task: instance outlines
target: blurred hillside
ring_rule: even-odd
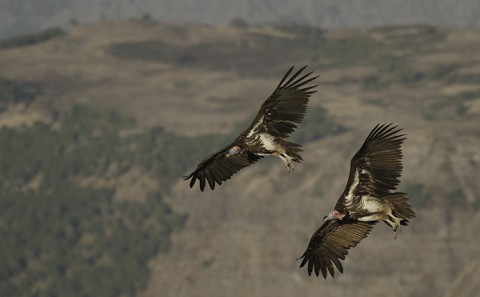
[[[332,296],[356,295],[361,296],[475,296],[480,238],[480,186],[476,180],[480,170],[480,30],[443,29],[429,26],[384,27],[375,29],[349,29],[321,30],[304,26],[250,26],[238,21],[227,26],[170,25],[145,20],[100,22],[68,32],[50,31],[0,41],[0,235],[1,239],[0,296],[318,296],[319,292]],[[321,223],[323,216],[333,207],[347,180],[349,161],[372,127],[379,122],[395,122],[409,135],[404,147],[404,172],[400,189],[409,193],[418,216],[395,240],[388,226],[380,225],[346,257],[344,274],[331,281],[308,276],[295,260],[304,250],[312,233]],[[306,65],[320,75],[318,91],[312,98],[305,122],[293,138],[305,145],[304,161],[289,175],[279,160],[268,159],[244,170],[213,192],[191,189],[180,179],[203,157],[228,142],[245,127],[290,65]]]
[[[296,1],[280,0],[247,0],[243,1],[225,0],[179,0],[175,1],[163,0],[85,0],[81,1],[67,0],[60,1],[48,0],[0,0],[0,38],[29,33],[52,27],[59,27],[66,29],[99,21],[123,18],[128,19],[149,18],[166,22],[217,24],[225,24],[235,19],[241,19],[250,24],[264,25],[271,24],[299,23],[324,28],[359,27],[374,27],[392,25],[426,24],[450,27],[477,28],[480,26],[480,2],[475,0],[352,0],[345,1],[325,0],[300,0]]]

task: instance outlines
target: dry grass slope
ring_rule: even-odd
[[[184,230],[175,235],[171,252],[158,257],[149,264],[153,273],[147,288],[139,297],[168,296],[316,296],[320,293],[332,296],[451,296],[461,287],[464,297],[478,290],[471,259],[476,259],[479,247],[480,186],[476,180],[480,170],[480,55],[480,32],[471,30],[451,30],[422,26],[398,27],[370,30],[332,30],[312,33],[306,29],[294,30],[271,27],[221,27],[178,25],[115,21],[98,23],[77,29],[65,36],[35,46],[0,51],[0,75],[6,78],[37,83],[42,86],[43,93],[27,110],[16,109],[0,115],[0,125],[12,125],[11,116],[34,111],[49,122],[53,111],[61,112],[74,103],[86,103],[102,109],[116,109],[137,119],[140,129],[161,126],[180,135],[192,135],[229,132],[240,122],[253,115],[289,66],[309,64],[319,75],[319,91],[311,100],[311,107],[324,107],[332,120],[347,128],[346,132],[310,143],[305,147],[304,160],[290,175],[277,160],[261,163],[243,171],[214,191],[201,193],[179,180],[173,184],[167,199],[175,210],[189,215]],[[322,218],[334,205],[346,182],[350,159],[371,128],[378,122],[394,122],[404,128],[408,137],[404,147],[404,172],[401,189],[407,189],[419,215],[394,241],[390,230],[384,225],[377,226],[371,235],[349,254],[345,262],[345,273],[334,280],[309,278],[295,260],[304,249],[312,232],[321,224]]]

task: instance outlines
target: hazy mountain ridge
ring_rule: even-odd
[[[54,1],[48,0],[28,1],[0,0],[0,37],[31,32],[52,27],[69,28],[78,24],[88,24],[102,19],[139,18],[146,14],[155,19],[170,22],[185,22],[215,24],[227,23],[236,18],[240,18],[252,24],[302,23],[326,28],[339,27],[367,27],[391,25],[420,24],[429,24],[450,27],[479,27],[480,3],[474,0],[426,0],[420,1],[410,0],[406,1],[384,0],[339,1],[325,0],[320,1],[304,0],[293,2],[284,0],[242,1],[229,1],[205,0],[200,3],[192,0],[174,1],[132,1],[122,0]]]
[[[145,136],[126,147],[133,150],[144,140],[156,140],[147,147],[152,154],[140,154],[143,166],[161,171],[163,167],[174,168],[178,178],[137,174],[111,183],[124,189],[138,187],[139,180],[152,186],[152,179],[169,183],[163,199],[175,212],[187,215],[185,227],[173,236],[170,252],[150,261],[152,275],[143,296],[227,296],[318,296],[319,291],[334,296],[350,295],[441,296],[462,287],[463,297],[476,288],[470,265],[479,248],[480,190],[476,177],[480,171],[479,139],[480,93],[480,59],[476,54],[480,44],[480,32],[473,30],[450,30],[427,26],[390,27],[367,30],[313,30],[307,27],[207,26],[157,24],[150,22],[113,21],[92,24],[37,45],[0,51],[0,75],[10,80],[41,87],[42,92],[27,106],[10,98],[0,114],[0,126],[22,129],[30,115],[56,129],[59,117],[63,118],[74,104],[82,103],[107,112],[113,109],[136,119],[136,126],[119,132],[119,139],[131,139],[131,133]],[[387,226],[379,224],[368,238],[350,253],[345,262],[345,273],[332,281],[308,277],[295,260],[303,251],[311,235],[334,205],[346,182],[350,159],[377,122],[394,122],[403,128],[408,137],[404,146],[404,171],[400,190],[408,191],[418,215],[395,239]],[[345,129],[326,138],[312,138],[305,144],[304,161],[289,175],[279,160],[265,160],[241,172],[216,190],[202,193],[180,180],[181,169],[161,157],[174,152],[187,173],[196,163],[184,164],[189,157],[193,159],[215,141],[223,144],[229,140],[217,134],[242,129],[237,124],[253,116],[290,65],[306,65],[319,74],[319,92],[312,97],[308,114],[321,107],[327,110],[326,118]],[[180,57],[154,50],[160,45],[179,49]],[[269,51],[272,59],[256,59],[255,54]],[[244,62],[225,64],[219,62],[233,56]],[[301,130],[315,130],[316,126],[306,124]],[[157,130],[159,126],[176,134],[170,134]],[[122,50],[129,55],[118,55],[118,49]]]

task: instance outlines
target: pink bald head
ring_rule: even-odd
[[[227,155],[228,156],[236,155],[244,152],[244,151],[240,146],[236,145],[231,148],[230,149]]]
[[[335,220],[333,219],[339,220],[343,219],[345,216],[345,214],[341,214],[339,211],[335,210],[334,210],[328,214],[329,215],[324,218],[324,221],[331,220]]]

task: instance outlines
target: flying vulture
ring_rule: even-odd
[[[335,273],[334,264],[342,274],[343,268],[339,260],[344,260],[348,253],[348,249],[355,247],[359,242],[369,234],[376,222],[383,221],[392,228],[396,236],[401,225],[406,226],[411,218],[415,217],[415,213],[409,204],[407,194],[395,192],[401,175],[402,167],[402,154],[401,147],[405,138],[405,134],[398,134],[402,130],[395,126],[383,124],[375,126],[366,139],[364,143],[351,160],[351,168],[346,188],[338,200],[334,209],[324,219],[324,223],[312,236],[307,249],[301,257],[302,261],[300,267],[308,263],[308,272],[310,276],[313,270],[318,277],[320,270],[325,279],[328,273],[334,278]]]
[[[203,191],[207,181],[212,191],[216,184],[220,185],[241,169],[256,162],[264,156],[269,155],[277,156],[282,160],[289,171],[294,170],[293,162],[299,162],[303,160],[299,153],[302,149],[300,145],[285,140],[297,127],[295,123],[299,123],[303,120],[311,94],[316,93],[315,86],[308,84],[319,76],[312,77],[310,72],[306,74],[301,73],[306,69],[306,65],[291,76],[294,67],[290,68],[284,76],[277,87],[261,106],[257,115],[249,127],[232,142],[219,151],[209,156],[199,163],[194,171],[183,179],[190,180],[191,189],[198,179],[201,191]]]

